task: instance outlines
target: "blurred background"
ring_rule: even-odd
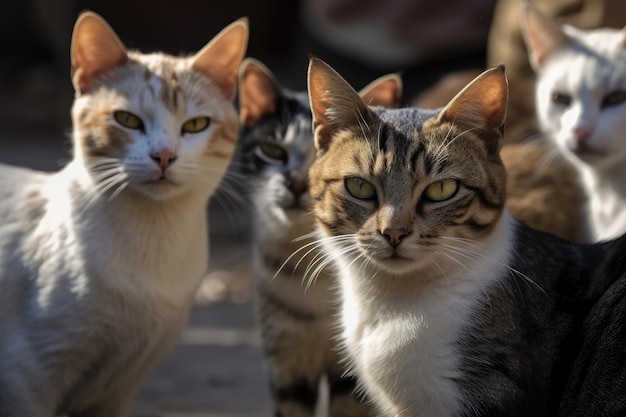
[[[71,156],[70,111],[73,95],[69,72],[69,46],[74,21],[81,10],[91,10],[103,15],[130,50],[193,54],[230,22],[247,15],[250,22],[250,40],[247,55],[259,59],[269,67],[285,87],[304,91],[309,54],[325,59],[358,90],[380,75],[397,71],[404,81],[404,104],[412,103],[414,98],[427,92],[444,75],[465,70],[482,70],[488,65],[504,62],[509,73],[532,79],[519,33],[517,13],[521,0],[286,0],[184,0],[172,1],[106,0],[25,0],[1,2],[0,20],[0,161],[50,171],[58,170]],[[157,369],[140,394],[136,405],[135,416],[258,416],[271,414],[260,349],[250,301],[249,232],[246,208],[222,196],[210,204],[212,267],[198,294],[189,325],[173,354]],[[583,27],[612,26],[621,28],[623,14],[613,12],[621,0],[546,0],[541,3],[545,12]],[[532,96],[531,87],[524,92]]]

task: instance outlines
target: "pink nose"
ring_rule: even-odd
[[[176,160],[177,156],[174,152],[167,148],[163,148],[158,151],[151,154],[151,158],[155,161],[162,171],[164,171]]]
[[[591,134],[591,130],[589,128],[581,127],[577,127],[574,131],[575,138],[578,145],[585,145],[587,141],[588,141]]]
[[[403,228],[396,228],[398,229],[391,228],[387,228],[382,231],[382,234],[388,241],[393,248],[396,248],[400,243],[409,233],[407,229]]]

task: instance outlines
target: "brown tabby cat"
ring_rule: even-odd
[[[311,195],[325,261],[331,262],[336,272],[341,298],[341,336],[351,368],[383,416],[413,417],[450,416],[625,416],[626,408],[626,237],[594,245],[575,245],[531,228],[505,213],[506,173],[499,155],[507,107],[508,89],[503,66],[486,70],[440,110],[370,108],[341,76],[319,59],[310,60],[309,87],[317,156],[310,170]]]
[[[506,127],[500,156],[507,171],[507,199],[506,208],[514,217],[537,229],[555,234],[560,237],[575,242],[586,241],[583,214],[586,199],[580,182],[578,172],[558,152],[540,132],[535,113],[533,80],[516,77],[509,80],[510,93]],[[466,85],[481,73],[477,69],[447,74],[439,82],[416,97],[411,104],[418,108],[436,108],[444,106]]]
[[[315,273],[319,249],[309,246],[303,263],[291,255],[299,248],[310,243],[315,222],[310,212],[311,203],[307,180],[308,170],[315,157],[311,113],[306,91],[291,91],[281,86],[269,69],[255,59],[247,58],[240,67],[239,99],[242,127],[238,141],[242,149],[241,158],[245,171],[256,178],[251,197],[254,209],[253,235],[254,295],[276,417],[315,416],[317,406],[332,416],[366,416],[369,410],[354,393],[355,381],[344,375],[345,367],[339,358],[333,322],[337,312],[331,276],[327,272]],[[399,76],[392,74],[375,79],[359,93],[364,100],[373,105],[395,107],[400,99],[402,85]],[[325,377],[329,388],[328,403],[320,402],[320,383]]]

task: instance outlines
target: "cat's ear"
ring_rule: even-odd
[[[333,138],[339,131],[365,125],[376,117],[352,86],[325,62],[312,56],[309,61],[308,76],[308,90],[311,109],[313,117],[313,127],[316,147],[319,152],[325,152],[329,147]]]
[[[402,93],[402,79],[396,74],[387,74],[389,75],[382,76],[373,81],[359,91],[359,94],[368,106],[380,106],[388,108],[396,108],[399,106]]]
[[[500,148],[508,104],[508,83],[503,65],[499,65],[483,72],[472,81],[451,100],[438,115],[439,122],[447,121],[468,130],[477,131],[484,140],[489,151],[497,154]]]
[[[217,35],[204,47],[192,57],[192,68],[206,75],[221,91],[227,100],[233,100],[236,92],[238,71],[247,48],[249,31],[247,18],[240,18],[225,28]]]
[[[536,72],[543,64],[547,58],[557,51],[565,47],[571,42],[571,38],[564,32],[562,27],[552,19],[541,12],[534,6],[526,2],[522,5],[521,22],[521,32],[528,50],[529,62]]]
[[[120,39],[103,18],[92,12],[85,12],[80,15],[75,24],[71,42],[71,74],[73,85],[78,93],[83,93],[88,90],[94,78],[101,73],[124,63],[127,58],[126,49]]]
[[[273,74],[266,66],[256,59],[251,58],[247,58],[242,62],[239,72],[239,109],[240,121],[244,126],[249,128],[259,121],[263,116],[277,112],[277,101],[282,95],[281,90]]]

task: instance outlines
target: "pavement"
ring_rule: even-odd
[[[271,404],[264,373],[260,338],[255,324],[250,294],[249,234],[247,208],[222,196],[211,202],[209,208],[211,259],[210,270],[199,290],[191,312],[190,320],[173,352],[153,372],[136,398],[133,417],[256,417],[271,415]],[[56,170],[70,158],[71,144],[68,133],[70,124],[71,87],[65,79],[58,88],[29,89],[33,81],[27,80],[9,87],[0,85],[0,162],[24,166],[49,171]],[[46,75],[37,74],[37,81]]]

